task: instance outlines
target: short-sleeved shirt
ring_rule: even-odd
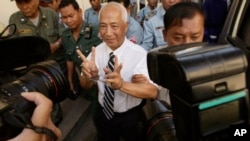
[[[36,26],[26,17],[19,11],[12,14],[9,19],[9,24],[16,24],[17,30],[15,36],[15,37],[22,36],[37,36],[45,38],[49,43],[53,43],[57,41],[60,35],[59,34],[60,29],[59,22],[59,17],[57,13],[52,9],[45,7],[39,7],[40,14],[39,17],[38,26]]]
[[[84,21],[89,24],[94,25],[99,25],[99,20],[98,19],[99,13],[95,11],[92,7],[89,8],[84,11]]]
[[[118,57],[118,63],[122,63],[123,66],[120,73],[123,80],[127,82],[131,82],[131,79],[134,74],[142,74],[148,78],[149,78],[148,70],[147,65],[147,53],[143,48],[138,45],[131,42],[127,39],[125,39],[125,40],[121,46],[112,52]],[[114,101],[114,111],[119,113],[124,112],[134,107],[139,105],[142,101],[142,99],[141,98],[137,98],[118,90],[114,90],[115,94]],[[96,47],[95,54],[95,62],[99,71],[99,73],[100,77],[104,77],[105,75],[103,68],[107,66],[107,63],[109,58],[109,54],[112,50],[109,48],[105,42],[103,42],[98,46]],[[99,103],[103,106],[103,101],[105,88],[104,87],[105,83],[101,81],[98,81],[97,84],[99,89],[98,94],[98,99]],[[92,58],[91,57],[91,54],[89,54],[88,59]],[[152,80],[151,83],[153,83]]]
[[[86,39],[84,36],[85,34],[84,30],[87,25],[84,21],[81,27],[81,30],[79,34],[78,40],[75,40],[70,29],[66,29],[62,34],[61,39],[62,37],[62,42],[65,52],[65,56],[67,61],[71,61],[74,62],[79,68],[82,61],[81,60],[78,56],[76,52],[76,49],[80,49],[85,56],[89,56],[87,55],[91,52],[91,48],[100,44],[102,41],[99,37],[99,30],[98,26],[91,26],[92,28],[91,38],[90,39]]]
[[[126,37],[131,41],[136,44],[141,44],[141,43],[143,39],[143,30],[139,23],[132,17],[130,15],[128,22],[129,20],[128,30],[126,34]]]
[[[157,47],[162,46],[166,46],[167,44],[164,39],[163,35],[164,23],[163,19],[164,17],[165,11],[162,5],[155,9],[157,13],[147,21],[144,21],[144,34],[143,41],[141,45],[145,50],[149,51],[154,48]]]

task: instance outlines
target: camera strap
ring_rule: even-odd
[[[16,25],[14,24],[9,24],[8,26],[4,28],[2,32],[0,34],[0,41],[2,39],[6,39],[14,35],[16,31]],[[4,35],[5,31],[6,33],[8,29],[9,30],[10,27],[13,31],[7,35],[5,37]]]
[[[9,117],[4,119],[10,124],[19,128],[26,128],[31,129],[37,133],[40,134],[45,134],[50,137],[52,141],[56,141],[58,137],[56,135],[52,130],[45,127],[40,127],[33,125],[33,123],[31,121],[29,114],[20,113],[16,112],[7,112],[3,115]]]

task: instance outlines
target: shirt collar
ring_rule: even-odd
[[[81,30],[79,34],[82,34],[83,36],[84,32],[85,22],[83,21],[81,26]],[[73,36],[70,28],[67,28],[68,32],[67,30],[66,36],[71,37],[69,36]]]
[[[112,50],[110,47],[109,48],[105,42],[106,48],[106,50],[109,55],[112,51],[115,55],[119,55],[118,56],[122,54],[124,51],[129,41],[125,36],[125,39],[122,45],[115,50]]]
[[[38,17],[39,15],[39,22],[42,21],[46,21],[47,19],[46,15],[44,14],[42,9],[39,5],[38,9],[39,11]],[[26,23],[28,20],[28,18],[22,14],[22,15],[20,19],[20,23]]]
[[[96,12],[92,7],[91,9],[91,14],[98,14],[98,12]]]
[[[42,20],[46,21],[47,19],[46,15],[44,14],[42,9],[43,8],[39,7],[40,16],[41,20]]]

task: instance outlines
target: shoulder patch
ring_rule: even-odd
[[[136,37],[131,37],[129,40],[135,44],[137,43],[137,41]]]
[[[153,10],[145,16],[145,20],[147,21],[155,15],[157,14],[157,11],[155,10]]]

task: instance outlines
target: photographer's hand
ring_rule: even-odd
[[[37,105],[33,113],[31,120],[34,125],[38,127],[45,127],[51,130],[57,135],[59,141],[61,136],[61,131],[54,125],[51,119],[52,103],[53,102],[40,93],[36,92],[24,92],[26,93],[22,93],[21,95],[28,100],[33,102]],[[46,141],[48,140],[48,136],[45,134],[39,134],[30,129],[24,128],[22,132],[17,136],[16,137],[9,140],[10,141],[23,141],[21,140],[30,141]]]

